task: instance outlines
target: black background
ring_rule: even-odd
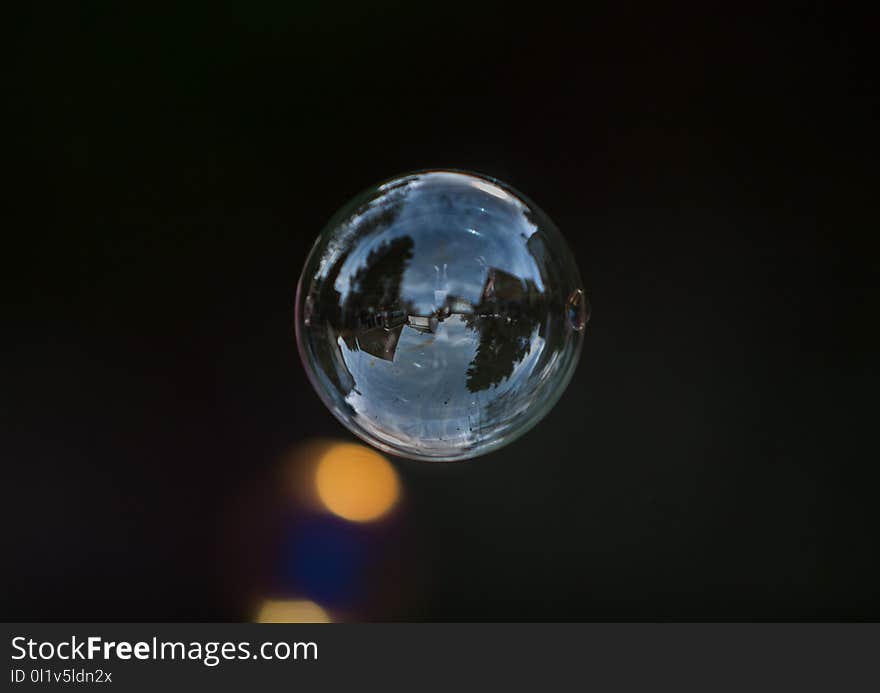
[[[220,584],[236,556],[224,550],[222,531],[243,490],[271,472],[284,449],[313,435],[346,436],[308,385],[292,340],[292,292],[307,251],[328,216],[361,188],[398,173],[438,165],[476,170],[504,179],[538,202],[565,233],[588,285],[594,312],[578,374],[553,412],[529,435],[500,452],[460,465],[398,462],[406,490],[405,521],[419,598],[397,613],[365,613],[368,618],[469,619],[718,618],[879,618],[874,425],[876,384],[876,98],[866,19],[807,3],[759,13],[658,3],[563,6],[498,3],[256,3],[182,3],[172,12],[130,3],[65,3],[9,18],[3,72],[6,168],[0,380],[4,555],[0,617],[23,619],[241,619],[249,614]]]

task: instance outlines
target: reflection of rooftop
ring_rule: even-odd
[[[386,328],[380,327],[368,330],[357,336],[357,342],[359,349],[373,356],[388,361],[393,361],[396,350],[404,325],[402,324],[392,328]]]
[[[428,316],[408,315],[406,325],[422,333],[435,333],[440,322],[438,318],[432,315]]]
[[[481,294],[481,303],[501,301],[509,302],[527,300],[537,296],[539,292],[534,282],[530,278],[524,281],[515,275],[500,269],[492,267],[488,272]]]
[[[444,293],[442,304],[429,314],[423,315],[408,313],[401,308],[377,310],[371,307],[361,310],[355,319],[353,327],[339,331],[349,349],[362,351],[382,360],[393,361],[403,329],[407,327],[421,334],[435,334],[441,323],[452,315],[471,316],[477,313],[484,317],[500,317],[498,302],[505,304],[523,302],[528,303],[538,295],[537,286],[530,280],[523,280],[512,274],[498,268],[490,267],[483,286],[479,304],[475,305],[466,298]]]

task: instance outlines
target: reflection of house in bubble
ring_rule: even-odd
[[[377,358],[393,362],[403,329],[407,327],[421,334],[432,334],[436,332],[441,321],[446,318],[436,315],[408,315],[401,310],[374,312],[370,310],[364,312],[353,329],[342,329],[340,333],[347,347],[354,351],[363,351]]]
[[[481,309],[491,309],[496,313],[519,306],[527,306],[533,304],[541,295],[534,281],[530,279],[523,280],[503,270],[490,267],[481,294],[481,299],[476,311],[477,315],[481,315]]]
[[[393,362],[403,330],[408,328],[420,334],[435,334],[443,322],[452,316],[460,316],[479,337],[478,352],[479,360],[472,364],[468,374],[470,385],[484,389],[480,383],[496,384],[511,373],[515,365],[529,350],[529,338],[537,324],[536,308],[543,297],[532,279],[523,280],[501,269],[489,267],[477,305],[467,299],[456,295],[444,294],[442,303],[429,314],[408,313],[401,309],[377,309],[369,306],[357,313],[352,325],[341,328],[340,336],[351,351],[363,351],[376,358]],[[509,341],[512,348],[504,348],[504,343]]]
[[[532,349],[534,337],[540,333],[546,313],[545,297],[532,279],[524,280],[504,270],[490,267],[481,294],[479,303],[474,308],[473,314],[465,319],[466,325],[478,335],[479,339],[474,356],[467,371],[466,385],[470,392],[477,392],[498,386],[502,381],[510,377],[516,367]]]
[[[371,307],[358,314],[353,326],[340,328],[340,335],[348,348],[353,351],[363,351],[377,358],[392,362],[403,328],[407,321],[407,314],[402,310],[384,310],[376,311]]]

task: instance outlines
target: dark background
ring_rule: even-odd
[[[394,574],[415,597],[388,611],[366,609],[362,617],[427,619],[880,618],[875,468],[877,243],[876,97],[867,18],[809,3],[758,13],[656,3],[559,6],[544,3],[182,3],[172,12],[130,3],[66,3],[8,18],[2,75],[5,130],[0,410],[4,542],[0,615],[6,619],[248,619],[245,602],[232,596],[222,576],[242,569],[222,538],[245,491],[270,475],[288,446],[315,436],[347,436],[308,385],[292,339],[292,293],[307,250],[330,214],[361,188],[398,173],[437,165],[477,170],[504,179],[538,202],[566,234],[590,292],[594,313],[578,373],[555,409],[535,430],[503,451],[460,465],[397,462],[405,487],[406,569]]]

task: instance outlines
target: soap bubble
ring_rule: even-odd
[[[388,453],[420,460],[461,460],[487,453],[514,440],[535,425],[558,400],[577,365],[589,309],[577,267],[564,240],[550,219],[523,195],[499,181],[471,173],[430,170],[395,178],[356,197],[331,219],[309,255],[298,286],[296,316],[297,341],[308,376],[325,404],[357,436]]]

